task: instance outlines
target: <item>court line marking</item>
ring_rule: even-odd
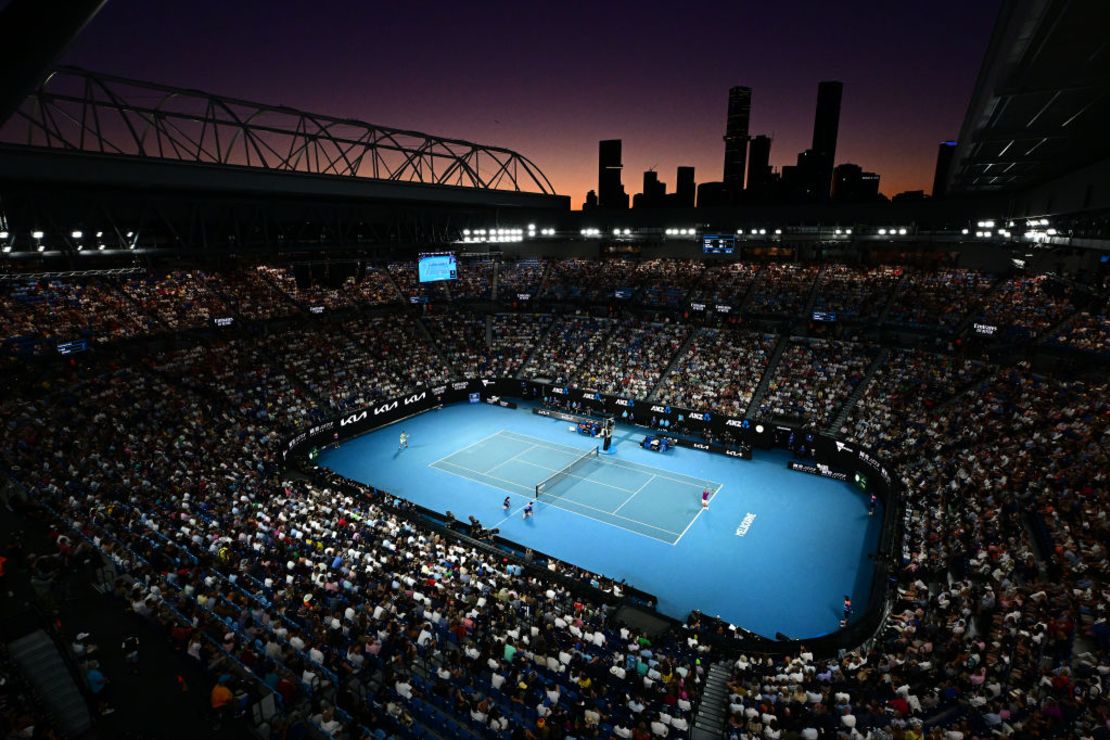
[[[686,533],[693,525],[701,515],[702,513],[706,511],[708,507],[702,507],[695,515],[683,531],[671,545],[677,545],[678,543]],[[717,488],[711,493],[709,500],[712,501],[723,487],[723,484],[719,484]]]
[[[444,470],[446,466],[456,467],[474,474],[487,477],[508,484],[516,486],[525,490],[527,496],[534,492],[534,488],[508,479],[506,479],[451,462],[437,462],[436,467],[439,469]],[[455,474],[473,481],[484,483],[486,482],[464,474],[454,473]],[[446,469],[446,472],[452,473],[454,472]]]
[[[519,452],[488,469],[487,473],[496,469],[510,462],[516,461],[519,462],[524,462],[528,464],[526,460],[518,460],[519,456],[524,454],[537,447],[533,444],[527,448]]]
[[[453,456],[487,441],[502,434],[500,429],[499,431],[482,438],[464,447],[454,451],[443,457],[428,464],[429,468],[433,466],[437,463],[441,462]]]
[[[614,514],[630,501],[651,482],[657,478],[654,474],[644,482],[641,486],[631,493],[632,494],[613,511]]]
[[[631,493],[631,489],[599,481],[588,476],[584,476],[571,473],[567,473],[565,477],[577,478],[581,480],[588,480],[592,483],[618,490],[624,493]],[[520,459],[515,461],[545,470],[553,472],[559,472],[563,468],[550,468],[546,466],[526,460]]]
[[[720,485],[715,481],[704,479],[698,479],[678,473],[667,475],[668,471],[658,472],[662,469],[644,464],[628,461],[599,458],[599,462],[627,470],[631,470],[652,475],[675,482],[694,485],[701,488],[707,487],[707,484]],[[537,446],[580,454],[583,450],[573,447],[552,443],[508,430],[501,430],[502,434],[520,441],[528,440]],[[677,478],[673,476],[682,476],[682,478]]]
[[[615,516],[622,519],[672,535],[678,536],[680,533],[629,517],[617,514],[586,504],[571,500],[570,502],[577,506],[581,506],[599,512],[608,516]],[[484,475],[490,478],[521,487],[528,488],[523,484],[486,473],[454,463],[446,462],[442,465],[448,465],[462,469],[478,475]],[[542,503],[551,505],[561,509],[563,508],[554,502],[564,499],[556,499],[553,501],[548,501],[541,498],[537,500]],[[579,513],[566,509],[562,509],[574,513]],[[604,524],[609,522],[600,521]]]
[[[709,487],[705,484],[720,486],[719,482],[703,479],[697,479],[692,477],[678,478],[659,472],[654,472],[662,469],[630,461],[614,460],[599,457],[598,461],[604,464],[638,472],[656,475],[657,477],[679,483],[692,485],[702,488]],[[555,444],[550,444],[536,438],[506,430],[501,430],[500,434],[518,438],[517,441],[525,441],[519,437],[523,437],[537,446],[580,454],[586,450],[577,448]]]

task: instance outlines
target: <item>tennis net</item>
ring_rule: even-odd
[[[591,459],[599,457],[599,447],[596,446],[580,456],[563,468],[557,471],[547,478],[535,485],[535,498],[539,499],[542,493],[548,490],[555,484],[571,475],[573,471],[579,468]]]

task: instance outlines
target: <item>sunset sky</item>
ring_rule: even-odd
[[[772,164],[789,164],[810,141],[818,80],[835,79],[845,82],[837,162],[850,161],[880,173],[883,193],[930,188],[938,142],[957,136],[1001,0],[874,2],[571,2],[555,3],[431,1],[415,3],[192,0],[188,3],[110,0],[61,61],[90,69],[512,148],[535,161],[576,209],[596,182],[597,140],[623,138],[626,191],[639,192],[643,170],[653,166],[672,190],[677,165],[695,165],[698,182],[721,179],[727,89],[736,83],[753,87],[751,132],[772,134]]]

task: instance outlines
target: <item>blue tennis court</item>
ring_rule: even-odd
[[[535,497],[535,485],[597,445],[597,440],[575,433],[565,421],[534,415],[528,406],[515,410],[479,403],[454,405],[415,416],[349,440],[322,453],[317,463],[349,477],[381,488],[437,512],[451,512],[461,521],[473,516],[508,539],[656,594],[660,611],[680,619],[696,608],[772,638],[778,632],[805,639],[838,630],[844,594],[863,604],[870,592],[874,567],[869,558],[877,546],[881,517],[868,517],[867,496],[849,483],[787,470],[788,452],[759,450],[751,461],[685,448],[658,453],[639,447],[644,431],[618,424],[612,451],[589,459]],[[708,510],[701,509],[700,493],[705,486],[713,493]],[[410,434],[410,447],[399,450],[398,437],[402,430]],[[526,520],[520,511],[532,501],[536,514]],[[506,495],[511,499],[509,511],[502,509]]]
[[[431,463],[432,467],[515,494],[533,496],[538,483],[548,481],[539,499],[544,504],[673,545],[678,542],[700,513],[700,508],[691,509],[691,503],[700,501],[702,490],[708,488],[712,496],[721,489],[721,484],[663,470],[652,466],[590,454],[592,448],[577,448],[506,430],[502,430]],[[572,466],[571,472],[562,475],[564,468]]]

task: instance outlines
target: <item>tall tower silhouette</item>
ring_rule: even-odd
[[[750,87],[734,86],[729,91],[726,131],[724,136],[725,146],[725,154],[723,180],[725,189],[729,194],[736,194],[743,190],[745,174],[752,91]]]

